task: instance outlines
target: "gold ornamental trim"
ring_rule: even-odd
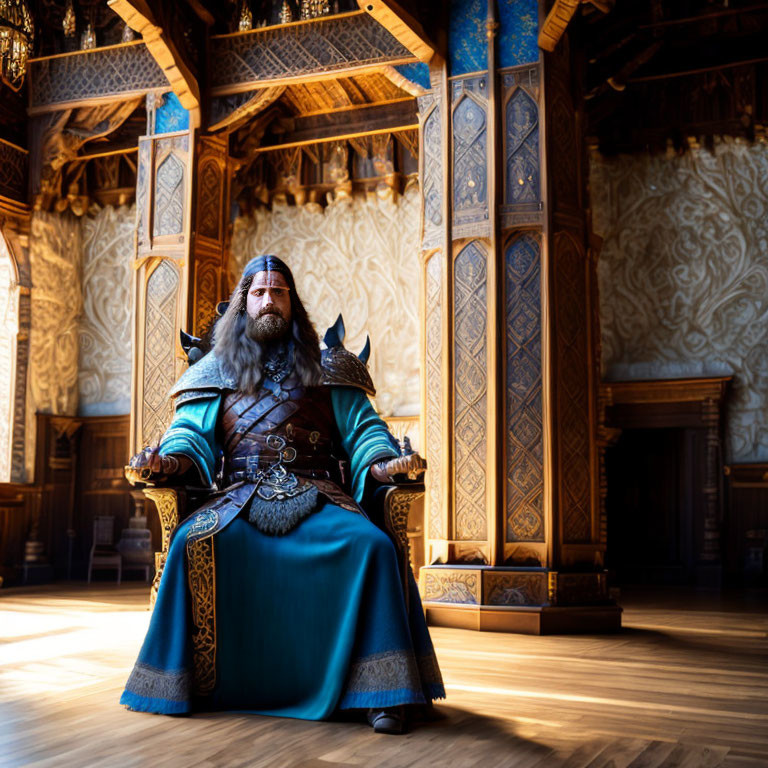
[[[188,567],[188,582],[192,603],[192,616],[195,629],[192,636],[193,648],[194,690],[196,694],[203,696],[211,694],[216,682],[216,667],[215,562],[213,537],[189,541],[187,542]]]

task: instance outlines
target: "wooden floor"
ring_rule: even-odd
[[[434,628],[433,636],[446,682],[448,700],[436,706],[441,720],[418,726],[405,737],[376,735],[361,722],[307,722],[233,714],[197,715],[185,719],[127,712],[116,703],[148,624],[147,590],[132,585],[12,589],[0,592],[0,766],[150,766],[219,767],[252,766],[322,768],[337,766],[557,767],[570,768],[670,768],[740,768],[768,766],[768,614],[765,603],[666,592],[664,600],[623,596],[625,630],[614,636],[533,637]]]

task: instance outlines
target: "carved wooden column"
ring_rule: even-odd
[[[427,564],[421,571],[421,588],[430,620],[445,625],[537,633],[610,629],[620,626],[620,610],[608,600],[600,522],[597,445],[594,259],[589,259],[580,129],[580,101],[570,80],[576,81],[567,38],[552,55],[540,55],[535,44],[537,30],[524,15],[520,3],[501,1],[476,12],[477,3],[452,3],[447,63],[432,62],[432,91],[420,99],[422,151],[425,372],[424,421],[430,471],[427,477]]]
[[[137,206],[137,246],[134,283],[135,304],[133,338],[133,368],[130,446],[132,452],[158,440],[173,416],[168,392],[184,368],[179,339],[179,329],[187,327],[192,303],[190,299],[191,209],[194,163],[194,132],[188,129],[179,132],[142,136],[139,141],[136,202]]]

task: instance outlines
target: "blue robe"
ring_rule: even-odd
[[[267,536],[240,516],[206,540],[194,541],[189,536],[201,522],[193,514],[177,528],[171,543],[148,633],[120,702],[134,710],[173,714],[202,710],[237,710],[315,720],[329,717],[336,709],[389,707],[404,704],[423,704],[445,694],[414,580],[409,579],[410,609],[406,609],[395,548],[389,537],[364,516],[327,501],[285,536]],[[391,435],[360,389],[334,386],[330,397],[343,449],[350,461],[350,492],[358,503],[363,499],[372,462],[398,455]],[[215,433],[222,395],[180,404],[161,444],[160,451],[190,457],[205,481],[211,483],[219,450]]]

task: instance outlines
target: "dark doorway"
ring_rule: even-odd
[[[692,460],[697,452],[697,431],[680,428],[625,429],[616,444],[606,452],[607,496],[607,565],[614,573],[618,584],[688,584],[694,577],[694,541],[692,509],[695,499]]]

